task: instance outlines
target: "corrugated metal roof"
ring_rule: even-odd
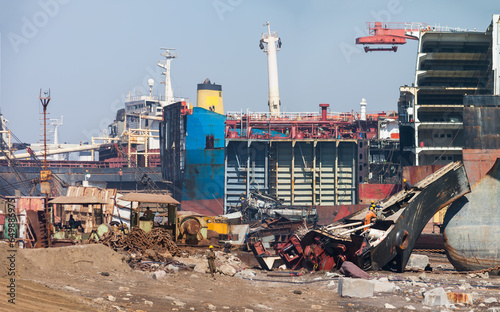
[[[85,204],[105,204],[109,203],[105,200],[94,196],[60,196],[48,202],[50,204],[76,204],[80,205]]]
[[[120,200],[129,201],[141,202],[150,203],[154,203],[175,204],[181,204],[169,195],[154,194],[148,193],[129,193],[119,198]]]

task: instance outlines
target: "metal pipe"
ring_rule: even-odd
[[[331,230],[339,229],[349,227],[363,224],[363,222],[361,221],[358,222],[346,224],[335,226],[331,228],[327,227],[325,229],[330,231]]]
[[[349,234],[358,230],[365,228],[371,227],[374,224],[372,223],[367,225],[363,225],[359,227],[357,227],[352,229],[339,234],[340,235],[344,235]]]

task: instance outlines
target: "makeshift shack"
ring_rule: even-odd
[[[168,217],[167,218],[164,223],[164,228],[171,230],[173,234],[175,233],[177,220],[177,207],[180,203],[169,195],[162,194],[138,193],[127,193],[118,199],[131,202],[130,209],[130,220],[131,228],[138,226],[145,231],[148,232],[154,227],[154,216],[152,219],[143,213],[149,210],[153,211],[155,217],[158,213]],[[138,202],[137,208],[133,208],[132,202]]]

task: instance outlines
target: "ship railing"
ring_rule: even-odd
[[[160,95],[151,95],[153,96],[148,95],[144,95],[140,94],[141,95],[127,95],[126,100],[127,102],[138,101],[147,100],[164,101],[165,99],[165,97]]]
[[[243,119],[248,120],[292,120],[315,121],[322,121],[322,114],[315,112],[290,112],[275,114],[268,112],[251,112],[247,113],[239,112],[227,112],[226,115],[227,119],[232,120],[239,120]],[[329,112],[327,118],[328,119],[332,119],[339,120],[348,121],[353,119],[353,114],[349,113]]]

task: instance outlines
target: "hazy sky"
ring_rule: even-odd
[[[268,111],[267,58],[258,46],[264,23],[270,21],[272,30],[277,31],[284,45],[278,53],[279,85],[283,112],[318,111],[318,103],[330,103],[332,111],[359,111],[360,98],[366,98],[369,111],[396,111],[400,86],[414,82],[417,43],[413,41],[399,48],[398,52],[378,52],[364,53],[361,46],[354,46],[355,38],[363,34],[367,21],[420,22],[468,28],[484,31],[491,21],[492,14],[500,12],[499,1],[413,1],[409,0],[355,1],[319,0],[315,1],[205,0],[112,1],[92,0],[53,0],[23,1],[0,0],[1,65],[0,98],[1,113],[10,121],[9,128],[24,142],[37,142],[40,138],[40,88],[51,89],[52,99],[48,108],[52,118],[64,115],[64,124],[60,128],[60,142],[76,143],[89,140],[114,120],[116,110],[122,107],[127,92],[147,85],[147,78],[153,78],[156,82],[154,93],[163,93],[161,69],[157,65],[161,47],[177,48],[178,58],[171,63],[174,95],[188,98],[196,104],[196,84],[208,78],[222,86],[225,111]]]

